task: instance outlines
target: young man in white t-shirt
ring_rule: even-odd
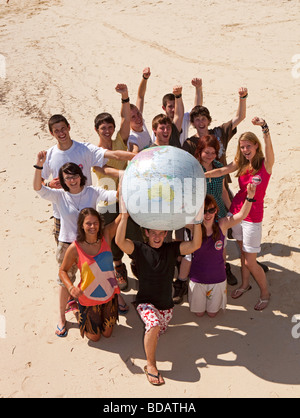
[[[87,185],[92,185],[91,168],[94,166],[104,167],[109,158],[120,160],[130,160],[133,158],[134,154],[124,151],[113,151],[101,148],[89,143],[78,142],[71,139],[70,132],[71,127],[66,118],[61,115],[53,115],[49,120],[48,124],[51,135],[57,140],[57,144],[50,148],[47,152],[47,157],[42,172],[42,178],[47,179],[52,175],[52,180],[47,183],[47,186],[53,188],[61,188],[57,174],[62,165],[68,162],[73,162],[80,166],[84,174],[87,178]],[[59,225],[59,214],[55,206],[53,215],[55,219],[55,225]],[[54,235],[57,237],[59,231],[57,227],[56,227]]]

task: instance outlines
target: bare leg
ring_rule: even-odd
[[[260,289],[260,297],[261,301],[264,301],[264,303],[260,303],[260,302],[255,306],[255,310],[259,304],[259,307],[258,311],[263,309],[267,306],[270,295],[267,282],[265,273],[263,269],[257,262],[256,258],[257,254],[255,253],[245,253],[245,264],[248,269],[251,273],[256,281]]]
[[[241,286],[233,291],[230,295],[234,298],[240,297],[250,286],[250,272],[247,265],[246,266],[245,258],[245,254],[243,250],[242,249],[242,241],[237,241],[238,244],[240,248],[241,254],[241,264],[242,282]]]
[[[145,335],[144,340],[144,344],[147,361],[147,371],[152,374],[156,376],[158,375],[158,371],[156,365],[156,351],[158,339],[159,331],[160,333],[160,328],[159,326],[155,326],[150,329]],[[164,380],[160,374],[159,379],[157,379],[149,375],[148,378],[151,383],[164,383]]]
[[[59,318],[57,326],[61,331],[57,329],[55,333],[58,335],[60,335],[64,334],[66,330],[64,328],[66,324],[65,310],[69,298],[69,294],[67,289],[63,286],[60,286],[59,291]]]

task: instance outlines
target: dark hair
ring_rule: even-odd
[[[208,134],[210,135],[204,135],[201,137],[199,139],[195,153],[195,157],[199,162],[200,160],[202,151],[207,147],[211,147],[215,149],[216,155],[216,159],[218,159],[218,156],[220,148],[220,144],[216,136],[214,135]]]
[[[205,209],[212,205],[217,208],[213,225],[213,240],[216,242],[219,238],[220,240],[220,229],[217,221],[218,217],[219,209],[218,205],[215,199],[212,195],[207,194],[205,198],[204,206],[204,210]],[[205,227],[203,223],[201,225],[202,231],[202,235],[203,239],[207,237],[206,227]]]
[[[160,124],[168,124],[172,126],[172,121],[167,115],[163,114],[158,114],[160,115],[155,116],[152,121],[152,129],[155,130],[157,129],[159,123]]]
[[[114,127],[116,127],[114,118],[113,118],[111,114],[106,112],[105,112],[98,114],[95,118],[94,123],[95,129],[98,130],[99,126],[104,123],[109,123],[113,124]]]
[[[59,173],[59,177],[60,183],[62,187],[65,191],[69,191],[69,187],[66,184],[62,173],[67,174],[74,175],[78,174],[79,175],[81,179],[80,186],[84,186],[86,184],[87,178],[83,173],[82,170],[77,164],[68,162],[69,163],[66,163],[60,168]]]
[[[85,233],[83,228],[83,224],[85,219],[88,215],[96,216],[99,222],[99,230],[97,235],[97,239],[102,239],[103,235],[104,224],[104,220],[102,216],[93,208],[85,208],[80,211],[77,222],[77,238],[76,238],[78,242],[82,242],[85,241]]]
[[[193,123],[195,118],[200,115],[203,116],[205,116],[209,121],[210,124],[212,120],[209,110],[206,107],[198,105],[191,110],[190,115],[190,122]]]
[[[162,100],[162,104],[164,108],[165,107],[167,106],[167,102],[170,101],[175,101],[175,95],[173,93],[169,93],[169,94],[164,95]]]
[[[53,133],[53,125],[57,123],[64,122],[68,128],[70,125],[66,118],[62,115],[58,114],[54,114],[56,115],[51,116],[48,122],[48,127],[50,132]]]

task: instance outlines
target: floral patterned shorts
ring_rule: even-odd
[[[159,326],[160,328],[159,336],[165,333],[169,323],[172,318],[173,314],[173,308],[166,310],[158,310],[154,305],[146,303],[142,303],[137,306],[137,310],[141,318],[145,325],[145,333],[147,333],[152,327]]]

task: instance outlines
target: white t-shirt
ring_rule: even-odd
[[[53,189],[43,186],[37,193],[43,198],[56,204],[60,214],[61,222],[59,237],[59,241],[71,243],[76,239],[77,233],[77,223],[79,212],[84,208],[90,207],[95,209],[97,204],[98,200],[104,200],[110,202],[115,202],[117,192],[113,190],[105,190],[101,187],[87,186],[78,194],[72,194],[62,189]]]
[[[139,149],[139,152],[146,148],[150,147],[152,143],[150,135],[145,124],[145,122],[143,119],[143,130],[142,132],[138,132],[131,130],[130,129],[130,134],[127,142],[127,146],[129,151],[132,151],[133,147],[133,145],[137,145]]]
[[[190,118],[190,113],[188,112],[187,111],[184,115],[182,123],[182,130],[179,138],[181,146],[182,146],[185,141],[189,136]],[[156,139],[154,132],[152,130],[152,142],[154,143]]]
[[[81,143],[76,141],[72,141],[72,145],[69,149],[64,151],[59,149],[57,145],[50,148],[47,152],[46,160],[43,166],[42,174],[42,178],[47,179],[52,175],[53,178],[58,177],[59,170],[65,163],[72,162],[78,165],[82,170],[87,179],[86,185],[92,185],[91,168],[94,166],[98,166],[102,167],[106,164],[108,160],[104,158],[106,150],[89,143]],[[53,204],[53,214],[55,218],[61,218],[57,209]]]

